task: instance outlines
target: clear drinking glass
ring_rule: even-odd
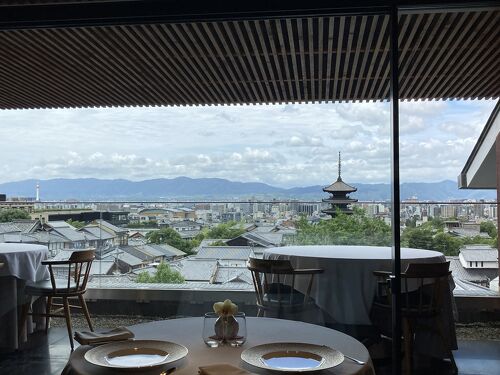
[[[206,344],[211,347],[218,347],[222,343],[222,339],[217,337],[215,330],[215,324],[219,316],[215,313],[207,313],[204,315],[203,332],[203,339]]]
[[[246,318],[245,313],[241,312],[234,314],[234,317],[237,321],[239,326],[238,328],[238,332],[234,337],[230,338],[227,339],[227,342],[232,346],[236,347],[240,346],[244,344],[247,338]]]
[[[216,333],[216,322],[224,319],[224,317],[220,317],[215,313],[206,313],[204,316],[203,335],[203,339],[206,344],[211,347],[217,347],[220,345],[228,344],[235,347],[240,346],[246,341],[247,334],[246,329],[246,318],[244,313],[238,313],[226,318],[237,320],[238,325],[236,334],[233,329],[231,332],[226,331],[224,324],[220,325],[223,328]]]

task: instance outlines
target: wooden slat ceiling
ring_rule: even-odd
[[[0,109],[26,108],[175,105],[228,104],[384,100],[389,98],[389,43],[388,16],[355,16],[316,17],[92,27],[31,29],[0,31]],[[494,98],[500,97],[500,10],[400,15],[400,97],[404,99]]]

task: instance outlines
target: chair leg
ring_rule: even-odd
[[[52,303],[52,297],[48,295],[47,300],[46,310],[45,329],[45,333],[47,334],[49,329],[50,321],[50,315]]]
[[[88,323],[89,327],[92,332],[94,331],[87,305],[85,300],[83,297],[83,295],[78,295],[79,301],[80,301],[80,305],[82,306],[85,317]]]
[[[403,319],[403,329],[404,339],[405,353],[404,358],[405,370],[405,374],[410,375],[412,374],[413,344],[413,335],[410,323],[407,319]]]
[[[71,347],[71,351],[75,350],[74,349],[74,346],[72,334],[72,327],[71,322],[70,309],[68,299],[67,297],[63,297],[63,301],[64,313],[66,321],[67,329],[69,337]]]

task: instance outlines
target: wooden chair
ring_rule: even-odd
[[[247,263],[247,267],[251,272],[254,286],[256,293],[256,303],[258,308],[258,312],[257,316],[267,315],[267,312],[273,311],[279,318],[285,313],[298,313],[312,306],[316,306],[314,300],[310,298],[310,294],[315,275],[322,273],[323,269],[294,269],[289,260],[270,260],[250,258]],[[308,286],[305,294],[296,290],[296,276],[309,277]]]
[[[412,263],[408,265],[406,271],[401,274],[401,307],[403,335],[405,350],[405,372],[411,375],[413,367],[412,363],[414,335],[419,330],[429,330],[438,334],[443,341],[455,373],[458,373],[448,337],[440,323],[434,326],[423,324],[423,321],[437,317],[441,314],[445,302],[443,298],[446,294],[446,290],[450,274],[449,267],[450,261],[441,263]],[[389,280],[390,272],[382,271],[375,271],[374,275],[378,278],[378,286],[377,295],[373,307],[388,311],[389,316],[392,308],[392,295]]]
[[[33,283],[27,283],[25,293],[30,296],[29,301],[31,300],[31,296],[47,297],[47,304],[45,314],[40,314],[28,313],[30,301],[24,306],[23,317],[21,321],[24,326],[28,315],[46,316],[46,333],[48,330],[50,317],[65,317],[72,352],[74,348],[70,311],[70,307],[82,308],[90,329],[93,332],[93,328],[88,309],[83,295],[86,291],[91,265],[95,257],[95,250],[83,250],[73,252],[68,260],[50,260],[42,261],[42,264],[49,266],[50,280],[45,280]],[[56,278],[54,274],[54,266],[62,266],[62,270],[67,271],[67,276],[63,278]],[[78,297],[80,306],[70,305],[68,299]],[[62,298],[62,304],[54,303],[54,298]],[[52,307],[57,307],[53,311]]]

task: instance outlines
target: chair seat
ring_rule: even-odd
[[[53,295],[54,291],[50,280],[44,280],[36,282],[26,282],[26,294],[30,295],[43,296]],[[77,291],[76,284],[73,282],[70,283],[70,287],[68,290],[68,284],[67,279],[55,279],[56,285],[56,293],[72,293]]]
[[[288,285],[281,284],[275,283],[269,284],[268,292],[264,294],[264,301],[270,304],[279,304],[291,306],[303,305],[305,296],[305,295],[294,288],[292,294],[292,288]],[[306,304],[314,302],[314,300],[308,297]]]

